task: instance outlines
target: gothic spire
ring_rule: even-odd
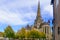
[[[36,19],[34,25],[35,27],[39,28],[39,27],[42,22],[42,20],[40,12],[40,0],[38,0],[38,5],[37,14]]]
[[[40,0],[38,0],[38,4],[37,15],[37,19],[38,17],[41,18],[40,9]]]
[[[40,1],[38,0],[38,5],[37,16],[41,17],[40,16]]]

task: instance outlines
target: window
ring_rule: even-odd
[[[60,27],[58,27],[58,34],[60,34]]]
[[[46,32],[46,26],[45,28],[45,34]]]
[[[45,26],[45,33],[49,34],[49,27]]]
[[[47,34],[49,34],[49,27],[47,27]]]

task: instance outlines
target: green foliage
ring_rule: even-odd
[[[45,38],[45,34],[43,32],[39,32],[39,31],[34,29],[30,30],[26,30],[23,28],[16,33],[16,34],[18,38]]]
[[[4,31],[5,36],[4,34],[4,36],[9,38],[13,38],[17,39],[22,38],[20,39],[27,38],[45,38],[46,37],[44,33],[39,31],[35,29],[29,30],[25,30],[27,29],[23,28],[16,33],[14,33],[13,28],[12,30],[11,26],[10,26],[6,27],[6,29]]]
[[[46,34],[45,36],[44,32],[40,32],[41,39],[42,38],[46,38]]]
[[[33,29],[33,30],[30,31],[30,38],[40,38],[40,36],[39,31]]]
[[[15,37],[15,39],[19,39],[19,37],[16,32]]]
[[[24,28],[23,28],[17,32],[17,36],[20,38],[25,38],[25,34],[26,32]]]
[[[26,38],[30,38],[30,31],[26,31],[25,36]]]
[[[0,32],[0,37],[3,37],[4,35],[4,33],[2,32]]]
[[[12,30],[11,26],[10,26],[6,27],[6,29],[4,31],[5,35],[3,36],[10,38],[14,38],[15,36],[13,29]]]

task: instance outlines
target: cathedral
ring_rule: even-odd
[[[51,0],[51,4],[53,5],[53,22],[52,20],[53,24],[53,40],[60,40],[60,0]]]
[[[34,28],[40,31],[40,32],[44,32],[46,35],[46,40],[52,40],[52,34],[51,29],[49,23],[50,22],[44,22],[42,19],[40,11],[40,1],[38,1],[38,3],[37,14],[36,18],[34,22],[34,24],[31,28],[28,24],[26,28],[28,30],[32,30],[30,29]]]

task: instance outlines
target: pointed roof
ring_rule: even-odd
[[[35,22],[36,21],[37,23],[38,20],[42,21],[42,18],[40,12],[40,0],[38,0],[38,5],[37,14]]]
[[[42,22],[43,22],[40,12],[40,0],[38,0],[38,7],[37,12],[36,21],[35,19],[34,27],[37,27],[37,29]]]
[[[38,5],[37,16],[40,17],[41,17],[40,14],[40,0],[38,0]]]

